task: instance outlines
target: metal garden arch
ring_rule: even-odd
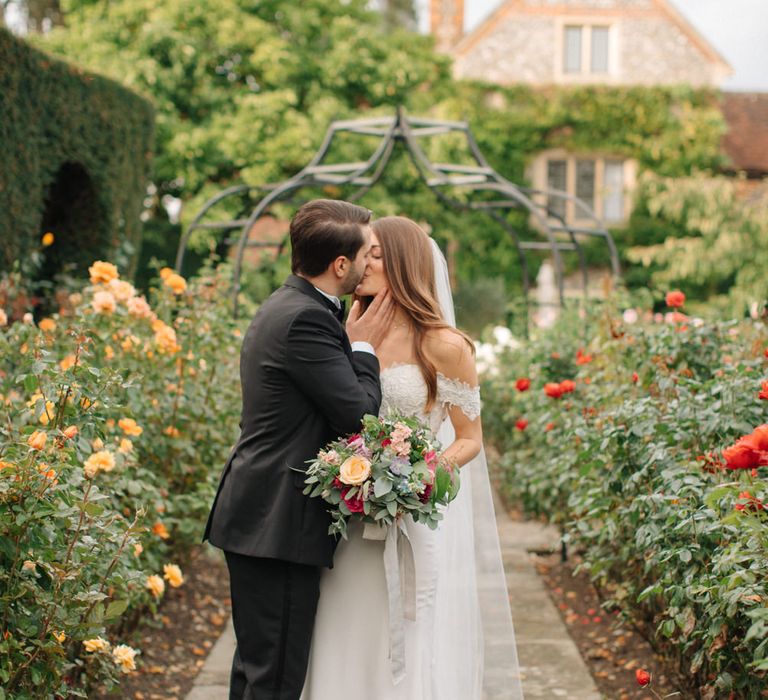
[[[280,201],[300,201],[292,196],[304,187],[351,186],[353,190],[346,200],[357,201],[378,182],[384,171],[396,144],[404,145],[422,180],[439,199],[452,207],[483,212],[498,222],[509,234],[518,254],[521,266],[526,303],[531,289],[527,251],[549,251],[552,257],[560,306],[565,304],[563,278],[563,252],[575,252],[578,256],[583,292],[587,294],[588,272],[580,240],[591,238],[603,238],[608,250],[612,273],[617,279],[620,273],[617,250],[611,235],[585,202],[563,191],[543,190],[521,187],[504,178],[489,165],[479,148],[467,122],[443,121],[408,117],[401,106],[395,116],[332,122],[317,153],[301,171],[289,179],[277,184],[239,185],[224,190],[206,202],[181,238],[176,259],[176,270],[180,272],[190,235],[200,228],[230,233],[240,231],[238,238],[229,238],[228,242],[237,244],[233,281],[233,315],[237,315],[243,258],[246,247],[272,247],[280,253],[287,241],[278,244],[249,241],[249,233],[256,222],[269,211],[271,205]],[[453,133],[463,135],[473,165],[432,162],[421,145],[424,139]],[[324,163],[335,138],[343,133],[378,138],[378,144],[369,158],[360,162]],[[239,212],[236,218],[219,221],[211,220],[211,210],[225,199],[238,202]],[[527,211],[534,226],[522,232],[513,226],[505,215],[512,210]],[[559,201],[572,201],[580,222],[579,226],[569,225],[554,204]]]

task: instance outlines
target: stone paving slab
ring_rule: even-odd
[[[558,548],[559,536],[557,530],[539,523],[512,521],[498,501],[496,505],[497,521],[515,629],[519,662],[523,679],[523,690],[526,700],[565,698],[569,700],[600,700],[600,695],[588,670],[534,567],[530,552]],[[228,700],[228,688],[230,667],[235,645],[234,631],[230,620],[221,636],[211,651],[186,700]],[[507,700],[504,690],[504,673],[489,675],[488,690],[483,700]],[[491,640],[490,648],[494,654],[505,654],[505,640]]]

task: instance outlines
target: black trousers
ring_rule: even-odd
[[[230,700],[299,700],[305,680],[312,634],[319,595],[320,567],[304,565],[280,560],[253,557],[225,552],[230,578],[233,618],[237,644],[233,661],[230,685]]]

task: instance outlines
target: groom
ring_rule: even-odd
[[[303,687],[317,603],[321,567],[331,566],[336,541],[326,533],[330,522],[323,500],[302,495],[305,465],[329,440],[357,431],[363,414],[378,414],[381,397],[378,361],[373,351],[391,321],[392,305],[387,293],[379,296],[361,317],[358,305],[351,309],[345,333],[342,323],[344,308],[337,297],[353,292],[366,270],[371,235],[369,210],[343,201],[313,200],[300,208],[290,223],[293,275],[260,306],[244,338],[241,353],[242,412],[240,437],[227,461],[203,537],[224,551],[229,570],[234,624],[237,641],[231,676],[230,700],[298,700]]]

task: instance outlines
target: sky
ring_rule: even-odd
[[[724,82],[723,89],[738,90],[768,91],[768,0],[669,0],[688,20],[719,52],[732,67],[734,74]],[[499,5],[502,0],[465,0],[465,25],[468,31],[476,26]],[[428,0],[416,0],[421,13],[422,27],[426,24],[423,9],[428,6]]]

